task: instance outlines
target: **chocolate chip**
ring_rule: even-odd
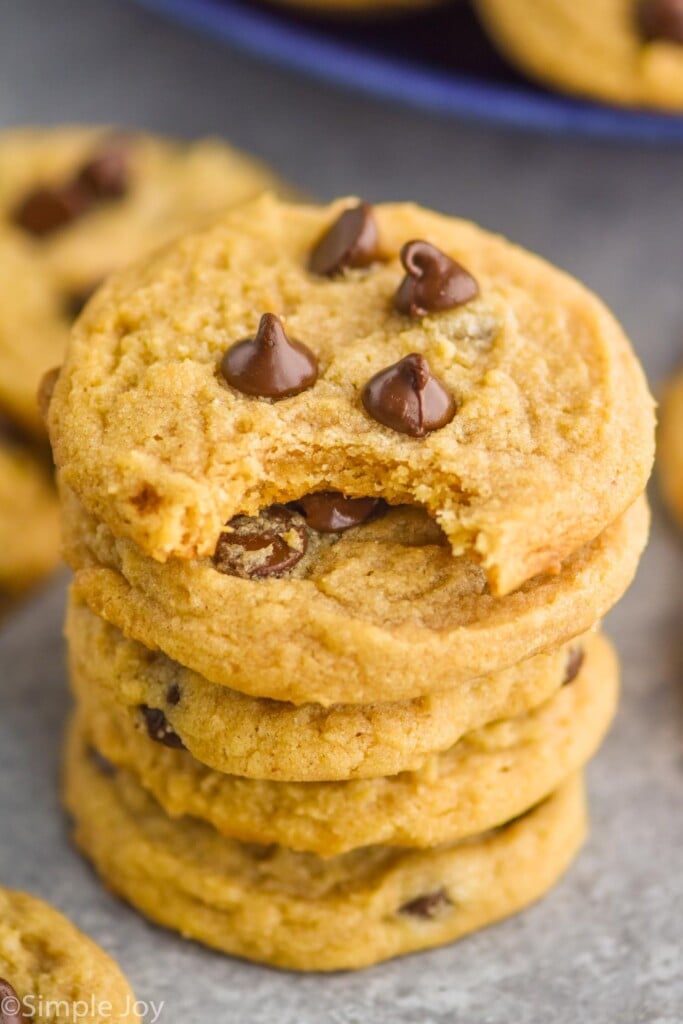
[[[401,313],[414,317],[418,317],[460,306],[476,298],[479,293],[478,284],[466,269],[428,242],[417,240],[406,243],[402,248],[400,256],[407,273],[396,293],[394,300],[395,308]]]
[[[637,13],[640,30],[644,38],[648,41],[662,40],[683,45],[683,0],[640,0],[637,9]]]
[[[178,735],[172,730],[163,711],[144,705],[140,705],[140,710],[144,718],[149,737],[156,742],[160,743],[168,747],[176,749],[185,749],[185,745]]]
[[[309,262],[309,268],[313,273],[323,276],[334,276],[346,268],[362,268],[368,266],[376,259],[378,246],[378,233],[371,206],[361,202],[355,207],[345,210],[319,240],[312,251]]]
[[[220,535],[213,558],[216,568],[223,573],[247,579],[282,576],[300,561],[307,549],[308,538],[305,520],[296,511],[281,505],[274,505],[254,517],[240,516],[234,517],[227,525],[230,529]]]
[[[101,774],[110,777],[116,774],[116,766],[103,755],[93,746],[88,746],[88,756],[93,764]]]
[[[423,437],[431,431],[441,428],[452,420],[456,411],[456,403],[449,391],[431,372],[428,362],[424,356],[413,353],[373,376],[363,389],[362,402],[367,412],[378,422],[396,431],[416,437]]]
[[[70,224],[81,216],[90,204],[90,197],[79,185],[72,183],[62,187],[40,187],[28,194],[13,212],[13,221],[30,234],[40,237],[48,235]]]
[[[298,394],[312,386],[317,379],[318,365],[316,357],[306,346],[299,342],[288,338],[278,317],[267,312],[261,318],[256,337],[235,343],[225,354],[221,364],[222,374],[228,383],[245,394],[277,400]]]
[[[578,645],[571,648],[569,653],[565,670],[565,674],[562,685],[568,685],[576,679],[583,665],[585,658],[585,652],[582,646]]]
[[[23,1008],[22,1003],[12,985],[5,978],[0,978],[0,1024],[29,1024],[30,1018],[23,1013]]]
[[[167,689],[165,697],[167,703],[173,706],[179,704],[181,697],[181,691],[179,685],[176,683],[171,683]]]
[[[113,143],[96,155],[82,166],[76,180],[79,185],[90,192],[94,198],[101,200],[119,198],[126,194],[129,184],[128,151],[125,146]]]
[[[419,918],[430,920],[441,916],[454,905],[453,904],[445,889],[441,888],[435,891],[416,898],[402,905],[399,909],[399,913],[406,914]]]
[[[381,499],[368,497],[360,498],[347,498],[342,493],[334,491],[322,491],[305,496],[290,504],[303,514],[309,527],[314,530],[325,533],[338,533],[361,524],[369,519],[377,516],[387,509],[386,503]]]

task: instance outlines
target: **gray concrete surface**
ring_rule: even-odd
[[[70,848],[57,794],[60,735],[67,708],[60,627],[64,589],[60,581],[5,628],[0,640],[0,883],[32,889],[61,907],[119,958],[141,998],[166,1001],[161,1024],[272,1022],[276,1024],[567,1024],[672,1024],[683,1021],[683,689],[683,544],[657,509],[653,540],[633,589],[608,621],[624,661],[624,700],[616,726],[590,772],[594,827],[590,842],[571,874],[543,903],[518,918],[442,950],[356,974],[322,978],[287,975],[223,958],[154,928],[102,891],[87,867]],[[546,139],[460,123],[372,101],[273,69],[113,0],[0,0],[0,124],[107,119],[181,134],[222,133],[271,162],[300,187],[322,197],[350,191],[372,198],[410,198],[468,216],[525,243],[581,276],[608,300],[628,327],[654,384],[683,356],[681,188],[683,152]]]

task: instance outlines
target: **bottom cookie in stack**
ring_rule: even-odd
[[[66,771],[66,801],[75,821],[77,843],[93,862],[107,885],[153,920],[225,952],[291,969],[321,971],[364,967],[396,955],[443,944],[515,912],[543,895],[568,867],[586,835],[586,808],[582,776],[576,775],[525,815],[471,839],[422,851],[375,845],[326,860],[312,854],[291,851],[281,846],[248,844],[228,839],[207,824],[191,818],[170,819],[129,773],[103,762],[88,745],[82,720],[77,717],[70,732]]]

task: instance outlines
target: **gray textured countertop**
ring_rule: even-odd
[[[592,839],[569,876],[543,903],[514,919],[453,946],[353,975],[298,977],[220,957],[155,928],[105,893],[68,843],[57,796],[60,735],[67,708],[60,629],[64,588],[59,581],[4,628],[0,641],[0,883],[32,890],[55,903],[120,959],[141,999],[166,1001],[161,1024],[268,1022],[288,1024],[364,1024],[381,1020],[414,1024],[672,1024],[683,1021],[683,683],[683,543],[656,509],[653,539],[634,587],[607,623],[624,659],[624,698],[616,726],[591,771],[593,826]],[[654,384],[683,356],[681,188],[683,152],[545,139],[459,123],[364,99],[268,67],[111,0],[0,0],[0,124],[107,119],[182,134],[222,133],[271,162],[302,188],[323,197],[350,191],[372,199],[410,198],[475,219],[526,244],[579,275],[605,297],[629,329]]]

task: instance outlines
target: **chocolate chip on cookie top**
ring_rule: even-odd
[[[321,276],[334,276],[346,268],[363,268],[369,266],[377,258],[378,242],[378,232],[371,206],[361,203],[344,211],[318,241],[312,250],[309,261],[309,268],[312,272]]]
[[[339,533],[361,524],[381,514],[388,507],[382,499],[368,497],[358,498],[348,498],[338,491],[323,491],[307,495],[290,504],[305,516],[307,525],[312,529],[324,533]]]
[[[255,337],[237,342],[226,351],[221,363],[221,372],[226,381],[237,390],[249,395],[277,400],[296,395],[312,386],[318,378],[318,363],[314,354],[303,344],[288,337],[279,318],[271,313],[265,313],[261,318]]]
[[[414,240],[406,243],[401,249],[400,258],[407,272],[394,297],[394,306],[398,312],[414,317],[420,317],[458,307],[476,298],[479,293],[479,286],[467,270],[440,250],[426,241]]]
[[[40,237],[54,233],[77,220],[98,203],[108,200],[121,198],[128,191],[129,181],[127,151],[122,144],[113,142],[87,161],[70,180],[54,186],[38,186],[19,203],[13,214],[13,221],[30,234]]]
[[[641,33],[648,42],[658,40],[677,43],[683,45],[683,0],[639,0],[637,7],[637,15]]]
[[[185,745],[178,735],[173,731],[165,715],[161,710],[144,705],[140,705],[140,709],[146,726],[149,737],[156,742],[174,749],[185,749]]]
[[[434,891],[418,897],[402,905],[399,909],[400,913],[426,920],[434,919],[441,916],[454,906],[444,887]]]
[[[91,159],[83,165],[76,179],[80,185],[98,199],[110,199],[119,198],[125,195],[129,187],[129,157],[128,150],[122,140],[113,140]]]
[[[29,1018],[24,1015],[22,1003],[13,987],[6,979],[0,977],[0,1024],[29,1024]]]
[[[440,380],[432,374],[428,361],[423,355],[414,353],[374,375],[362,390],[362,402],[367,412],[378,422],[398,432],[421,438],[449,423],[455,415],[456,405],[454,398]]]
[[[294,510],[282,505],[273,505],[254,517],[238,516],[229,521],[225,532],[220,535],[213,558],[216,568],[223,573],[249,579],[281,576],[295,566],[305,554],[308,544],[308,533],[305,519]]]
[[[13,219],[16,224],[30,234],[40,237],[51,234],[77,220],[86,210],[90,204],[89,195],[77,184],[72,182],[63,186],[49,187],[37,187],[22,200],[13,213]]]

